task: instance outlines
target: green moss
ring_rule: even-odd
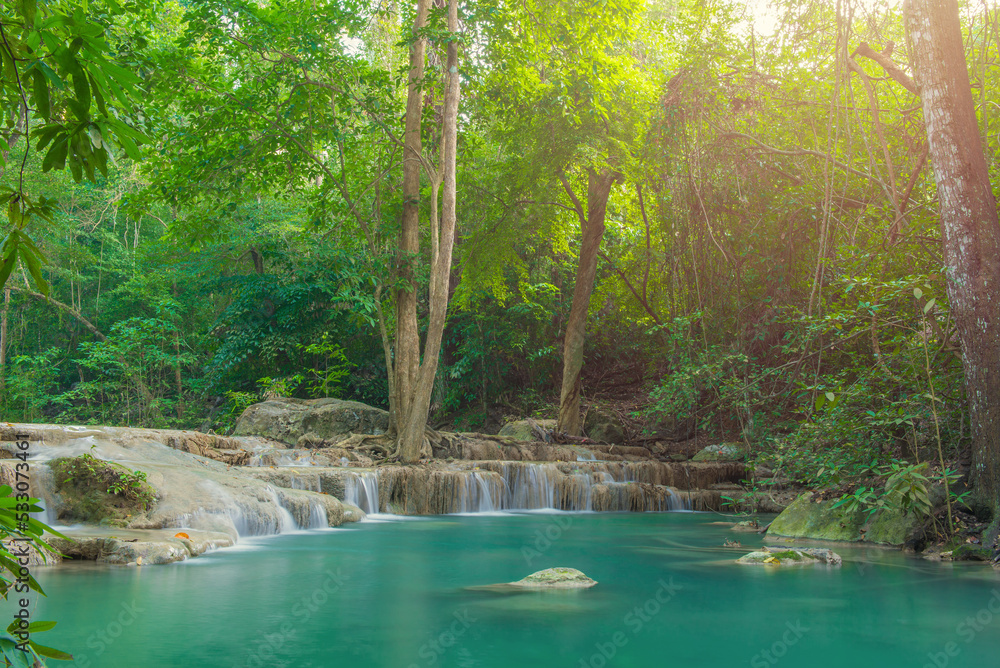
[[[866,528],[865,539],[870,542],[885,545],[900,545],[904,544],[924,520],[913,511],[905,514],[900,509],[884,508],[876,513]]]
[[[132,518],[146,511],[156,498],[156,492],[145,480],[145,474],[113,462],[103,461],[87,454],[73,458],[59,458],[51,461],[49,465],[55,477],[56,489],[63,500],[58,519],[114,526],[126,526]]]
[[[958,561],[983,561],[988,562],[992,560],[993,556],[993,551],[980,545],[963,544],[955,549],[952,553],[953,560]]]
[[[821,540],[846,541],[861,541],[861,532],[866,518],[863,512],[848,513],[842,510],[832,508],[833,500],[817,503],[813,502],[813,494],[809,492],[800,496],[775,519],[768,530],[770,535],[794,537],[805,537]]]
[[[793,550],[785,550],[787,551],[775,552],[770,552],[770,556],[776,559],[787,559],[799,561],[803,558],[801,554]]]

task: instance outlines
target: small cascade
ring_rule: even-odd
[[[456,494],[453,512],[464,513],[495,512],[501,508],[505,495],[505,485],[503,480],[494,474],[475,471],[469,474],[456,478],[458,484],[454,487]]]
[[[356,506],[368,514],[374,514],[380,512],[379,479],[377,472],[352,472],[345,484],[345,493],[344,500]]]
[[[315,492],[322,492],[320,476],[317,474],[310,475],[292,474],[290,478],[290,485],[292,489],[296,489]]]
[[[326,510],[322,505],[315,501],[310,502],[310,514],[308,524],[306,528],[313,529],[327,528],[329,525],[328,516]]]
[[[554,480],[560,473],[554,464],[529,464],[525,465],[504,463],[500,472],[506,483],[509,493],[505,508],[510,509],[533,509],[556,508],[555,502],[556,492]]]
[[[284,504],[273,487],[269,485],[264,488],[268,495],[272,497],[278,514],[278,521],[277,530],[273,533],[283,533],[293,531],[300,528],[291,512]]]
[[[31,494],[39,499],[44,512],[38,519],[48,526],[54,526],[59,525],[57,509],[59,505],[58,496],[55,492],[55,483],[51,470],[47,464],[38,463],[34,465],[31,475],[32,479]]]

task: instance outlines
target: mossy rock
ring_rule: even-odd
[[[592,407],[587,413],[584,423],[584,431],[591,440],[601,443],[620,444],[625,442],[625,433],[621,421],[614,415]]]
[[[693,456],[692,461],[704,462],[705,461],[738,461],[745,458],[744,450],[741,444],[729,443],[725,443],[706,447]]]
[[[541,420],[535,420],[528,419],[510,422],[504,425],[498,432],[498,436],[506,437],[516,441],[529,442],[533,442],[543,440],[536,427],[540,427],[542,430],[553,431],[556,427],[558,421],[545,419]]]
[[[953,550],[951,556],[953,561],[978,561],[989,562],[993,560],[994,555],[993,551],[980,545],[964,544]]]
[[[768,530],[769,535],[806,538],[836,541],[862,541],[861,530],[864,526],[866,517],[863,512],[848,513],[840,509],[833,509],[833,501],[814,502],[812,492],[807,492],[799,497],[791,504],[773,521]]]
[[[101,460],[87,454],[78,457],[53,459],[49,464],[55,478],[56,488],[61,497],[58,519],[71,522],[83,522],[108,526],[124,527],[151,507],[157,497],[156,491],[145,479],[145,474],[113,462]]]
[[[562,567],[541,570],[528,576],[519,581],[509,584],[516,587],[537,588],[586,588],[594,586],[598,583],[577,569]]]
[[[805,538],[820,540],[866,542],[884,545],[898,546],[906,543],[922,528],[926,519],[913,512],[905,513],[901,510],[892,508],[883,508],[871,516],[862,511],[849,512],[842,508],[834,508],[835,500],[815,502],[813,492],[807,492],[796,499],[771,524],[768,531],[770,535]]]
[[[899,509],[883,508],[874,515],[865,528],[864,541],[884,545],[903,545],[923,526],[925,519],[912,512],[904,513]]]
[[[842,558],[832,550],[821,548],[787,547],[765,547],[758,551],[752,552],[737,559],[736,563],[744,565],[765,565],[769,566],[796,565],[817,565],[822,564],[834,566],[842,565]]]

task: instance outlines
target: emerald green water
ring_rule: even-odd
[[[41,571],[39,579],[49,593],[32,618],[59,620],[59,626],[37,640],[75,653],[77,666],[146,668],[192,666],[342,667],[347,668],[602,666],[952,666],[995,665],[1000,651],[1000,581],[984,566],[933,564],[888,551],[839,548],[846,560],[871,559],[877,563],[848,561],[839,569],[779,569],[737,566],[730,562],[745,551],[720,547],[727,535],[742,541],[745,548],[760,544],[760,537],[734,534],[708,523],[721,518],[708,513],[457,516],[364,523],[339,529],[259,539],[176,565],[108,568],[84,565]],[[533,571],[556,565],[577,567],[601,583],[592,589],[500,595],[464,587],[516,580]]]

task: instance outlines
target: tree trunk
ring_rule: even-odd
[[[581,244],[572,303],[564,338],[564,362],[557,430],[572,436],[579,436],[582,432],[580,418],[580,379],[583,362],[585,335],[588,311],[596,274],[597,261],[605,226],[606,207],[612,185],[616,175],[607,169],[599,173],[588,168],[588,192],[586,213],[565,177],[560,175],[564,187],[574,204],[581,226]]]
[[[443,105],[441,167],[441,217],[439,230],[435,229],[432,236],[438,240],[432,259],[429,292],[429,318],[422,362],[419,366],[412,398],[400,430],[398,441],[398,454],[403,462],[413,462],[419,460],[424,445],[426,429],[448,306],[450,276],[456,224],[457,186],[456,182],[457,120],[460,92],[460,76],[458,72],[458,42],[454,37],[447,45],[446,85]],[[448,31],[454,34],[458,31],[457,0],[450,0],[448,7]],[[438,222],[433,215],[430,224],[437,227]]]
[[[948,296],[961,342],[966,392],[971,415],[973,446],[972,480],[980,499],[997,510],[1000,502],[1000,326],[1000,224],[978,128],[963,47],[958,5],[955,0],[908,0],[904,4],[904,16],[915,78],[920,94],[939,199]]]
[[[397,290],[396,297],[397,318],[394,368],[395,414],[390,430],[399,433],[408,421],[420,359],[420,342],[417,315],[416,273],[415,266],[419,252],[419,221],[421,154],[421,134],[425,51],[426,39],[418,34],[426,25],[431,0],[417,0],[417,10],[413,30],[413,41],[410,47],[410,63],[404,133],[402,194],[403,206],[398,246],[398,274],[404,287]]]
[[[2,313],[0,316],[0,390],[4,389],[6,374],[6,351],[8,343],[8,320],[10,300],[10,288],[4,288],[4,303]]]

